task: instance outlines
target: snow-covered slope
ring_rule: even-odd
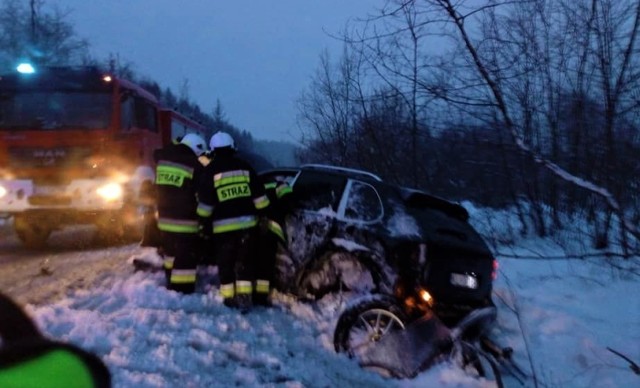
[[[331,295],[314,304],[302,303],[277,294],[275,308],[259,308],[244,315],[223,306],[214,288],[207,293],[185,296],[164,289],[162,273],[135,272],[122,258],[106,275],[98,276],[65,297],[46,304],[29,304],[26,309],[47,336],[76,344],[100,356],[109,367],[116,387],[215,387],[219,386],[278,387],[390,386],[409,387],[477,387],[492,386],[491,382],[473,378],[451,365],[439,365],[411,380],[386,379],[371,371],[363,370],[352,360],[333,351],[332,336],[338,314],[346,302],[346,295]],[[640,380],[630,369],[627,362],[606,348],[613,349],[640,363],[640,280],[628,270],[614,269],[612,264],[638,268],[638,259],[616,262],[600,257],[584,260],[543,259],[558,256],[557,243],[533,238],[520,240],[508,246],[496,246],[501,267],[494,289],[499,316],[494,335],[505,345],[514,348],[516,362],[531,376],[524,386],[599,387],[635,387]],[[131,246],[114,249],[113,254],[131,253],[128,258],[153,255],[153,249]],[[505,256],[529,256],[534,248],[539,258],[515,259]],[[486,229],[478,222],[482,234],[502,233],[494,229]],[[507,378],[507,387],[521,386],[516,380]],[[86,252],[88,263],[94,252]],[[472,218],[481,216],[472,211]]]

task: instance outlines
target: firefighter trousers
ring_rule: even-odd
[[[255,270],[256,268],[255,278],[254,303],[259,304],[269,304],[268,297],[270,290],[273,285],[273,281],[275,270],[276,255],[280,238],[274,233],[266,228],[261,228],[259,238],[257,254],[254,256],[255,260]]]
[[[246,229],[214,234],[215,256],[217,259],[220,283],[220,292],[225,302],[235,299],[243,299],[250,298],[253,292],[253,282],[255,275],[255,270],[253,260],[255,254],[257,239],[257,228],[254,227]]]
[[[167,285],[169,289],[185,293],[191,293],[195,291],[197,267],[199,257],[195,248],[199,243],[199,236],[195,233],[185,233],[163,232],[163,246],[165,246],[168,253],[174,258],[173,263],[168,272],[169,277]]]

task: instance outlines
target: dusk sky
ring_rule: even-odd
[[[121,62],[130,63],[138,74],[146,76],[179,94],[184,81],[188,80],[190,99],[206,112],[212,112],[218,98],[221,102],[227,120],[240,129],[249,131],[257,139],[296,141],[300,137],[296,122],[296,100],[310,82],[310,77],[318,67],[320,54],[326,47],[335,61],[340,55],[343,44],[326,34],[339,32],[350,19],[361,18],[373,13],[384,4],[384,0],[235,0],[231,1],[195,0],[180,1],[174,0],[49,0],[47,4],[57,4],[61,9],[71,11],[68,21],[74,25],[78,35],[90,42],[92,55],[100,59],[107,58],[111,54],[118,55]]]

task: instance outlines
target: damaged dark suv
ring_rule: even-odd
[[[297,168],[287,168],[264,171],[260,174],[267,179],[283,178],[289,181],[293,189],[290,210],[286,219],[288,246],[279,252],[277,262],[276,288],[302,298],[317,299],[330,292],[344,290],[391,294],[399,282],[419,285],[429,290],[434,300],[433,308],[443,320],[463,316],[472,310],[490,304],[495,262],[491,252],[483,240],[468,222],[468,213],[462,206],[430,195],[424,192],[389,184],[370,172],[323,165],[304,165]]]

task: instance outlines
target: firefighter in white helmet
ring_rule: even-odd
[[[205,238],[213,238],[216,258],[219,270],[220,290],[225,305],[238,308],[245,311],[251,308],[255,270],[253,265],[258,234],[257,226],[259,214],[270,205],[265,191],[254,169],[244,160],[236,156],[234,140],[228,133],[218,132],[211,137],[212,161],[205,169],[198,191],[198,213],[200,217],[201,235]]]
[[[195,290],[196,278],[196,270],[199,258],[198,250],[193,247],[199,247],[198,222],[196,192],[199,181],[204,168],[198,158],[207,152],[205,140],[197,134],[191,133],[185,135],[179,142],[155,151],[154,155],[156,162],[156,177],[155,181],[158,217],[157,224],[162,236],[162,246],[165,255],[164,266],[168,288],[174,290],[185,293],[191,293]]]

